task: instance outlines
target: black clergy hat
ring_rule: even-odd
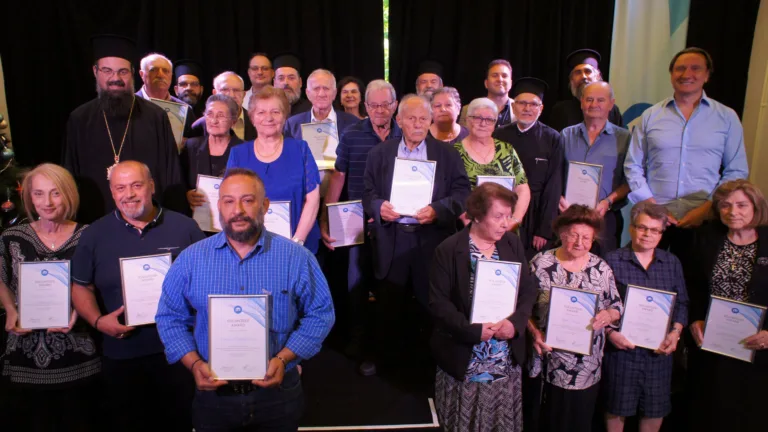
[[[417,70],[417,77],[423,74],[428,73],[434,74],[443,77],[443,68],[441,64],[437,62],[430,60],[425,60],[420,63]]]
[[[196,77],[202,81],[202,68],[198,62],[194,60],[190,59],[181,59],[176,62],[174,66],[174,76],[177,80],[181,75],[192,75]]]
[[[572,69],[581,64],[587,64],[591,65],[596,68],[599,68],[599,63],[601,59],[600,55],[597,51],[590,49],[580,49],[573,52],[567,56],[566,60],[569,70],[574,70]]]
[[[117,57],[125,59],[133,64],[138,57],[136,46],[135,42],[131,39],[124,36],[112,34],[93,35],[91,38],[94,62],[106,57]]]
[[[532,77],[523,77],[525,78],[520,78],[514,81],[511,91],[510,97],[514,99],[514,98],[523,93],[531,93],[537,95],[543,102],[544,94],[548,88],[548,86],[546,82],[540,79]]]
[[[274,58],[272,62],[273,66],[273,71],[283,67],[289,67],[294,68],[301,75],[301,62],[298,57],[298,56],[293,53],[288,52],[279,54]]]

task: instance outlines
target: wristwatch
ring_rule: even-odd
[[[302,246],[304,245],[305,241],[298,238],[299,237],[295,237],[291,240]]]

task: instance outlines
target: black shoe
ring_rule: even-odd
[[[372,376],[376,375],[377,372],[375,363],[370,361],[363,361],[359,367],[359,371],[361,375],[366,376]]]

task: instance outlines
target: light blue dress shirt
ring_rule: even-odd
[[[678,108],[673,97],[669,98],[644,111],[640,123],[634,129],[624,166],[625,172],[631,191],[628,198],[635,203],[654,197],[657,203],[664,205],[677,219],[710,199],[717,186],[731,180],[748,178],[748,167],[741,124],[734,110],[704,95],[687,122]]]
[[[397,157],[401,158],[424,161],[427,161],[427,151],[426,144],[424,140],[414,149],[410,150],[402,138],[398,147]],[[396,220],[397,223],[406,224],[419,224],[418,220],[412,217],[404,216]]]

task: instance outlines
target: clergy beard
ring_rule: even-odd
[[[227,237],[239,243],[245,243],[259,237],[263,230],[263,215],[259,216],[255,219],[245,215],[236,216],[227,221],[220,213],[220,222]],[[242,231],[237,231],[233,228],[232,223],[240,221],[244,221],[249,223],[249,227]]]
[[[181,100],[193,107],[197,104],[198,100],[198,97],[194,94],[190,92],[186,91],[179,96]]]
[[[584,87],[585,87],[587,83],[580,83],[576,85],[572,83],[569,84],[570,90],[571,92],[574,97],[580,100],[582,96]]]
[[[100,107],[108,116],[115,117],[128,117],[133,103],[134,96],[130,88],[126,88],[125,84],[119,80],[107,82],[107,85],[116,85],[124,88],[116,90],[109,90],[103,89],[97,84],[96,88]]]
[[[286,96],[288,100],[290,105],[292,105],[297,102],[300,98],[300,97],[294,90],[294,89],[286,85],[283,89]]]

